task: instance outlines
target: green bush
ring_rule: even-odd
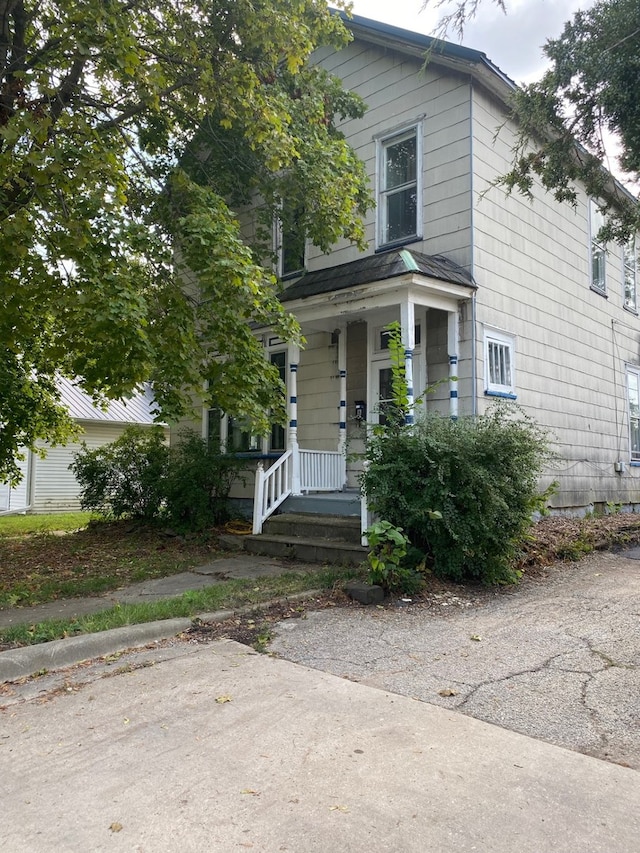
[[[69,466],[80,485],[80,498],[82,509],[96,512],[104,516],[118,519],[125,516],[148,520],[157,516],[161,511],[165,494],[164,487],[168,469],[169,449],[164,440],[164,431],[159,427],[143,428],[130,425],[116,441],[91,450],[83,441],[82,449],[75,454],[73,463]]]
[[[366,454],[369,464],[363,476],[363,484],[370,508],[381,518],[396,526],[402,525],[411,543],[429,556],[436,576],[456,581],[478,581],[489,584],[514,582],[517,578],[513,562],[530,526],[533,512],[542,506],[545,496],[539,495],[537,481],[544,465],[550,456],[546,434],[530,419],[512,406],[498,405],[483,416],[454,419],[430,416],[411,427],[380,428],[369,439]]]
[[[191,530],[198,530],[227,521],[230,517],[229,494],[234,481],[239,478],[242,462],[234,455],[222,453],[192,431],[182,431],[180,435],[178,444],[171,449],[168,475],[165,482],[166,508],[170,521],[177,526]]]
[[[240,464],[236,456],[223,454],[212,448],[194,432],[183,431],[176,446],[169,448],[165,442],[163,430],[159,428],[144,429],[130,426],[117,441],[92,450],[85,445],[75,456],[71,468],[79,482],[81,506],[109,518],[128,517],[148,521],[159,517],[182,529],[199,530],[224,522],[229,518],[229,491],[240,470]]]

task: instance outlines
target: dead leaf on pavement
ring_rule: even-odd
[[[116,833],[116,832],[120,832],[123,828],[122,824],[118,822],[114,822],[110,825],[109,829],[113,832]]]
[[[439,691],[439,695],[443,697],[450,697],[458,695],[458,691],[448,688],[446,688]]]
[[[222,704],[227,703],[232,701],[232,697],[227,695],[221,695],[223,696],[216,697],[215,701],[217,702],[215,703]]]

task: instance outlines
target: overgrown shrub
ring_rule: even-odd
[[[108,518],[130,517],[147,521],[160,517],[183,530],[200,530],[226,521],[229,517],[229,493],[234,480],[238,477],[241,463],[235,456],[223,454],[212,448],[194,432],[182,431],[176,445],[170,448],[165,442],[162,428],[129,427],[116,441],[96,449],[89,449],[85,444],[75,456],[71,468],[80,484],[81,508],[97,512]]]
[[[512,563],[530,526],[532,514],[545,500],[538,492],[538,477],[550,455],[546,434],[529,418],[514,406],[498,405],[482,416],[461,418],[455,421],[445,417],[430,416],[410,427],[393,426],[376,430],[369,440],[366,452],[369,465],[363,476],[363,484],[370,507],[380,518],[403,528],[411,543],[431,557],[435,575],[456,581],[478,581],[489,584],[513,582],[518,578]]]
[[[163,430],[159,427],[143,428],[130,425],[116,441],[91,450],[83,441],[82,449],[75,454],[73,463],[69,466],[80,485],[80,500],[82,509],[94,511],[108,517],[117,519],[125,516],[148,520],[157,516],[163,505],[169,458],[169,449],[165,442]]]
[[[234,481],[238,479],[243,463],[235,455],[222,453],[192,431],[182,431],[176,446],[171,449],[169,468],[165,484],[166,508],[169,518],[174,525],[191,530],[197,530],[227,521],[230,517],[229,494]]]

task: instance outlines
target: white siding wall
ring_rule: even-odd
[[[552,196],[536,186],[532,204],[517,193],[508,198],[501,189],[492,189],[480,201],[480,194],[509,166],[513,139],[505,127],[494,144],[493,136],[504,118],[498,106],[479,89],[474,92],[475,243],[474,273],[479,285],[477,300],[478,337],[481,345],[483,323],[516,335],[517,402],[540,423],[552,429],[562,461],[549,476],[560,480],[561,490],[553,502],[559,507],[580,507],[603,501],[634,503],[640,501],[639,469],[628,469],[624,475],[614,473],[615,460],[629,461],[629,449],[624,362],[639,363],[640,322],[637,316],[623,308],[622,250],[616,245],[609,245],[606,263],[607,298],[590,289],[590,262],[588,198],[581,192],[576,207],[555,202]],[[478,347],[478,394],[483,399],[482,345]]]
[[[376,184],[376,138],[423,118],[423,239],[410,247],[428,254],[443,254],[472,270],[479,286],[475,328],[469,303],[460,307],[459,391],[460,413],[471,412],[475,397],[481,412],[488,402],[484,395],[483,332],[485,324],[516,336],[516,400],[540,423],[553,431],[562,461],[550,475],[561,480],[561,490],[555,499],[557,507],[578,507],[608,500],[626,503],[640,503],[640,468],[630,468],[624,364],[640,362],[640,319],[623,307],[621,250],[610,245],[607,260],[607,298],[590,289],[588,199],[582,194],[575,209],[536,188],[534,203],[489,187],[494,179],[509,168],[514,138],[506,127],[494,138],[504,119],[504,107],[468,78],[441,71],[435,63],[423,72],[419,61],[365,42],[355,42],[340,52],[318,51],[317,60],[343,80],[345,88],[358,91],[369,106],[364,118],[343,123],[342,129],[366,167],[373,189]],[[337,353],[326,332],[311,333],[301,359],[298,380],[299,441],[302,447],[333,449],[337,441],[338,402]],[[429,311],[423,342],[429,384],[447,376],[446,317]],[[310,249],[307,268],[314,270],[346,263],[361,256],[356,248],[342,241],[328,256]],[[445,383],[430,400],[431,408],[446,411],[449,389]],[[375,251],[375,212],[370,210],[365,222],[369,253]],[[614,473],[614,462],[620,458],[628,464],[623,475]],[[250,216],[244,210],[241,221],[250,230]]]
[[[26,507],[28,502],[28,482],[30,462],[29,454],[25,453],[25,460],[18,460],[18,466],[22,474],[22,478],[19,484],[12,489],[8,483],[0,483],[0,511],[16,510]]]
[[[79,441],[71,443],[65,446],[49,447],[45,459],[32,456],[33,471],[33,513],[46,513],[80,510],[79,485],[69,467],[75,454],[80,448],[81,441],[85,441],[88,447],[92,449],[115,440],[123,433],[124,427],[115,424],[101,423],[86,423]]]

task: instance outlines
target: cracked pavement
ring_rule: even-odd
[[[527,580],[514,589],[491,592],[434,595],[427,604],[390,608],[339,608],[308,613],[306,618],[278,623],[270,651],[282,658],[355,681],[464,713],[477,719],[603,759],[640,770],[640,562],[623,554],[597,553],[576,564],[551,567],[543,580]]]

